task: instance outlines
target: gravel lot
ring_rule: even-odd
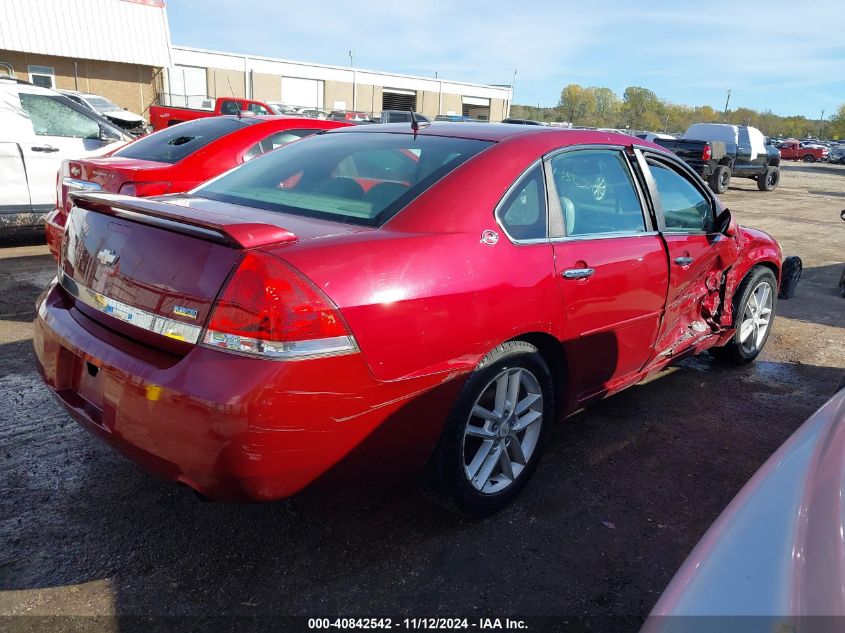
[[[0,614],[199,614],[418,615],[490,615],[645,616],[690,549],[751,474],[810,414],[832,395],[845,370],[845,301],[835,293],[845,257],[845,226],[838,213],[845,205],[845,166],[788,164],[777,192],[761,194],[753,181],[737,180],[723,198],[744,224],[770,231],[789,254],[801,255],[806,269],[795,300],[781,303],[768,346],[756,364],[738,370],[714,365],[706,356],[687,361],[657,379],[617,395],[558,425],[540,470],[516,504],[497,516],[478,522],[460,522],[422,497],[412,480],[336,492],[307,493],[287,501],[250,506],[203,503],[186,490],[148,476],[74,424],[51,399],[35,374],[30,339],[33,300],[55,271],[46,246],[7,241],[0,250],[0,596]],[[102,628],[118,628],[116,621],[99,621]]]

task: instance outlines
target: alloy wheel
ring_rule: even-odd
[[[771,323],[773,299],[773,293],[772,288],[766,280],[756,286],[750,295],[745,307],[742,318],[739,337],[741,346],[746,353],[750,354],[755,352],[762,346]]]
[[[543,421],[543,396],[539,381],[533,373],[526,369],[517,367],[504,369],[484,387],[472,408],[464,430],[462,449],[465,475],[472,488],[484,494],[494,494],[504,490],[514,483],[526,467],[536,448],[541,433]]]

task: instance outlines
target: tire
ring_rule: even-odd
[[[734,296],[733,301],[735,334],[724,347],[711,348],[710,352],[718,360],[736,365],[742,365],[753,361],[764,347],[770,333],[775,314],[777,299],[777,281],[771,270],[762,266],[757,266],[751,270],[742,282]],[[764,285],[768,285],[768,295],[763,301],[764,310],[768,308],[768,314],[764,313],[759,316],[754,316],[756,310],[754,306],[759,304],[763,291],[758,290]],[[749,333],[742,324],[751,320],[767,317],[764,331],[760,332],[760,326],[755,323]],[[752,297],[756,297],[751,307]]]
[[[731,171],[729,167],[724,165],[718,165],[713,173],[708,180],[708,183],[712,191],[721,194],[727,191],[730,183],[731,175]]]
[[[436,502],[461,515],[477,518],[497,512],[510,503],[523,489],[535,471],[546,443],[549,428],[554,416],[552,377],[547,365],[534,346],[521,341],[511,341],[500,345],[486,355],[471,374],[456,400],[448,417],[441,437],[429,463],[426,475],[427,488]],[[516,414],[506,395],[514,386],[519,390],[515,401],[524,408],[521,414]],[[520,432],[509,428],[513,422],[525,425]],[[504,459],[495,458],[504,451]],[[507,476],[508,467],[513,477]],[[497,409],[505,415],[496,415]],[[468,434],[469,427],[476,432]]]
[[[817,160],[814,158],[816,157],[811,154],[807,154],[803,156],[803,161],[807,163],[813,163]]]
[[[841,296],[845,298],[845,270],[843,270],[843,272],[840,278],[839,285],[839,291]]]
[[[779,168],[770,166],[765,169],[765,171],[756,179],[759,190],[769,192],[777,188],[779,184],[780,173]]]

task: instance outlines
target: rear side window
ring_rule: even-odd
[[[542,167],[538,165],[529,171],[513,188],[500,207],[497,214],[501,223],[511,237],[516,240],[542,239],[546,237],[546,203],[544,179]]]
[[[438,180],[489,146],[490,142],[466,139],[404,134],[343,132],[316,135],[260,157],[194,191],[195,195],[245,206],[370,226],[380,226]]]
[[[648,163],[655,181],[662,205],[666,230],[672,232],[705,232],[710,233],[714,231],[714,213],[709,200],[703,193],[683,176],[670,168],[650,159]]]
[[[243,128],[245,124],[239,120],[216,117],[209,117],[173,126],[144,137],[118,150],[114,155],[129,158],[174,164],[210,143],[230,133]]]

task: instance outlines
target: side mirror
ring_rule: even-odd
[[[845,210],[843,210],[842,212],[841,210],[840,216],[843,221],[845,221]]]
[[[109,141],[109,142],[121,140],[120,136],[116,136],[112,130],[103,125],[100,125],[99,140],[104,141]]]
[[[733,216],[729,209],[725,208],[716,218],[716,230],[720,233],[728,237],[734,237],[736,233],[736,227]]]

